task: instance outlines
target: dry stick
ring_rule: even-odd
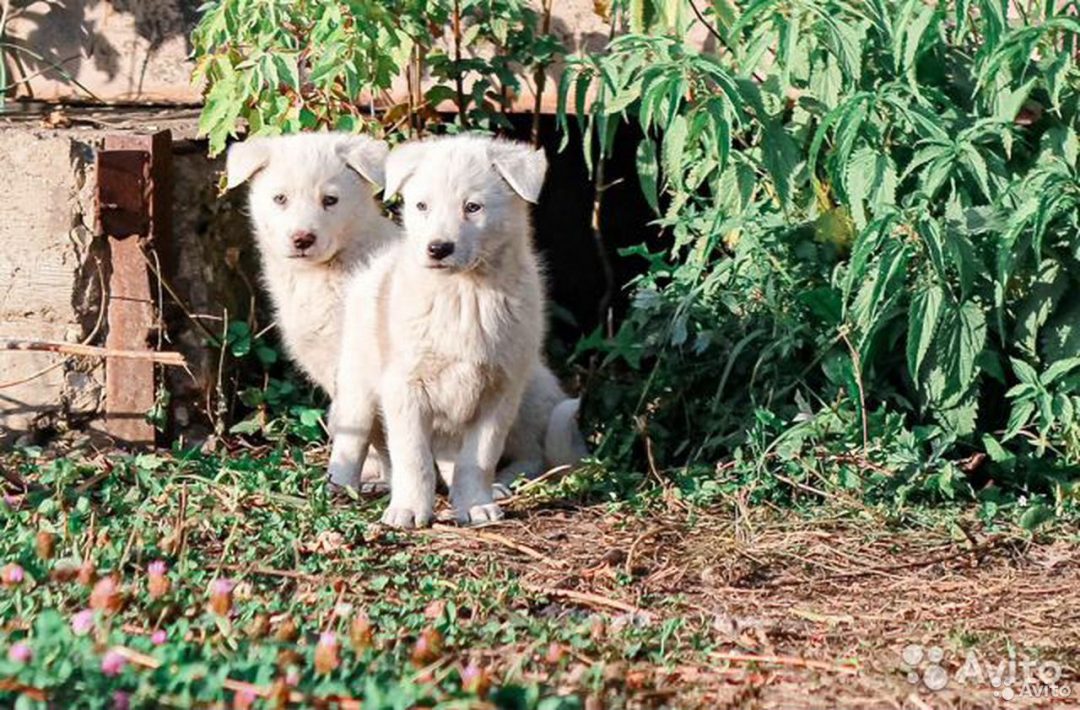
[[[573,469],[573,465],[561,465],[553,468],[538,477],[528,481],[517,488],[514,494],[500,501],[500,504],[504,506],[517,501],[521,499],[527,491],[553,478],[561,475]]]
[[[462,41],[461,18],[460,0],[454,0],[452,23],[452,29],[454,40],[455,84],[456,89],[459,119],[463,128],[468,126],[463,80],[463,75],[461,69],[461,47]]]
[[[875,574],[882,575],[889,575],[895,571],[924,567],[948,561],[968,555],[977,556],[993,550],[1001,544],[1001,540],[995,540],[972,549],[956,551],[911,562],[894,565],[868,567],[862,570],[850,572],[842,572],[819,579],[792,579],[788,578],[780,579],[768,586],[773,588],[798,584],[816,584],[863,577]]]
[[[761,655],[721,652],[714,652],[709,654],[712,659],[733,662],[756,663],[771,664],[814,669],[847,674],[854,674],[858,672],[857,668],[790,656]]]
[[[224,564],[220,566],[220,570],[260,576],[276,577],[304,581],[317,581],[323,579],[322,577],[306,573],[293,571],[259,567],[249,567],[238,564]]]
[[[31,491],[39,491],[46,490],[46,487],[36,482],[26,480],[16,472],[8,470],[4,468],[0,468],[0,477],[7,481],[12,485],[21,490],[24,494]]]
[[[72,344],[52,341],[0,338],[0,350],[19,351],[54,352],[89,357],[106,358],[110,357],[143,360],[149,360],[156,363],[169,366],[186,367],[187,364],[182,354],[175,352],[165,352],[115,349],[79,344]]]
[[[140,248],[140,253],[148,267],[153,273],[159,284],[171,298],[176,306],[180,308],[184,315],[212,341],[217,339],[218,335],[211,331],[187,306],[161,271],[159,263],[155,263],[157,256],[156,250],[154,250],[155,261],[151,261],[145,250]]]
[[[652,528],[641,535],[632,543],[628,551],[624,568],[627,575],[632,577],[632,566],[634,555],[638,546],[645,540],[671,528],[671,526],[666,524],[662,524]]]
[[[532,558],[555,567],[565,566],[564,562],[552,559],[535,549],[498,534],[475,529],[467,530],[443,524],[437,524],[433,526],[433,531],[446,532],[465,539],[478,539],[499,544],[522,553]]]
[[[591,593],[555,588],[546,587],[525,583],[521,586],[526,590],[538,594],[551,597],[559,597],[581,602],[588,604],[616,609],[627,613],[651,616],[650,612],[639,607],[614,599]]]
[[[12,677],[7,679],[0,679],[0,692],[13,692],[22,694],[38,702],[45,702],[46,698],[46,694],[44,690],[20,683],[20,682]]]
[[[708,22],[693,0],[689,0],[689,4],[693,12],[697,18],[711,35],[719,41],[721,45],[727,49],[734,57],[735,53],[730,44],[712,24]],[[751,76],[759,83],[764,83],[764,79],[756,72],[751,72]]]
[[[536,88],[534,103],[532,127],[532,140],[534,148],[540,148],[540,122],[542,103],[542,97],[546,87],[546,66],[541,62],[534,73],[534,80]],[[542,34],[547,35],[550,31],[553,0],[542,0],[542,6],[543,16],[541,30]]]

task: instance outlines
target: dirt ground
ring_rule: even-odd
[[[1080,707],[1077,667],[1080,663],[1080,551],[1065,532],[1052,542],[1031,541],[1015,533],[989,532],[976,520],[957,518],[950,524],[887,520],[879,512],[857,507],[840,514],[803,517],[791,511],[734,506],[691,516],[692,523],[672,522],[687,517],[685,511],[629,517],[600,506],[578,509],[519,502],[509,522],[478,532],[439,526],[429,534],[433,545],[447,556],[498,563],[513,568],[527,591],[545,593],[557,609],[574,605],[606,614],[618,623],[657,624],[679,617],[690,628],[708,628],[721,644],[704,653],[705,663],[629,664],[610,672],[616,692],[630,706],[777,708],[907,708]]]

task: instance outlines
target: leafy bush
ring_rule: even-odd
[[[636,120],[646,136],[637,153],[642,190],[671,244],[660,253],[633,252],[648,259],[648,271],[633,286],[634,306],[614,339],[591,338],[585,345],[605,353],[611,385],[623,394],[599,398],[610,432],[636,432],[647,426],[661,459],[671,463],[715,460],[752,441],[755,420],[778,420],[786,433],[805,420],[824,417],[833,422],[836,443],[854,428],[866,464],[890,461],[892,476],[904,483],[936,470],[930,489],[950,494],[965,487],[955,458],[976,452],[965,468],[975,470],[984,451],[994,462],[990,475],[999,480],[1021,470],[1017,459],[1051,454],[1056,468],[1080,464],[1080,362],[1075,324],[1080,313],[1077,157],[1076,8],[979,2],[793,2],[766,0],[738,6],[720,1],[702,15],[691,4],[672,17],[632,2],[627,9],[634,32],[613,41],[608,55],[573,60],[560,86],[561,119],[583,123],[586,153],[610,154],[615,123]],[[691,23],[707,25],[715,49],[697,52],[681,40]],[[613,454],[630,450],[630,435],[611,441]],[[902,414],[902,428],[886,427],[887,412]],[[898,467],[894,454],[906,448],[912,460]],[[959,474],[943,487],[940,473]]]
[[[521,90],[517,71],[531,73],[545,66],[560,52],[560,45],[547,33],[538,31],[543,24],[524,0],[457,0],[380,2],[376,0],[265,2],[246,0],[214,0],[204,5],[204,14],[192,38],[198,63],[194,78],[208,84],[199,130],[209,137],[211,153],[219,153],[242,120],[252,133],[272,134],[331,127],[344,130],[423,132],[428,123],[439,120],[438,110],[446,104],[454,106],[462,127],[494,129],[509,126],[505,114]],[[386,99],[395,79],[407,85],[407,100],[393,105],[376,119],[373,99]],[[416,78],[427,75],[435,82],[423,92]]]
[[[596,4],[617,31],[606,55],[570,58],[559,86],[560,124],[580,123],[586,160],[596,168],[611,154],[618,124],[635,121],[645,136],[636,149],[640,185],[668,245],[658,252],[637,246],[625,256],[645,261],[628,314],[611,338],[598,332],[579,344],[579,353],[603,356],[590,407],[606,433],[600,454],[619,465],[644,463],[642,439],[654,465],[707,467],[718,460],[754,461],[751,473],[778,462],[797,471],[828,457],[833,481],[905,496],[917,491],[952,497],[989,481],[1057,493],[1059,503],[1073,494],[1069,472],[1080,463],[1078,232],[1076,3],[1040,6],[964,0],[942,3],[761,0],[696,4],[633,1]],[[460,126],[498,129],[519,83],[512,68],[527,74],[558,56],[557,44],[537,28],[539,19],[520,2],[408,3],[257,3],[212,1],[195,38],[200,75],[209,81],[203,125],[216,152],[241,119],[259,133],[329,126],[414,133],[447,101],[457,104]],[[408,102],[389,108],[375,128],[361,96],[380,95],[399,77],[425,70],[438,82],[422,96],[410,85]],[[704,45],[682,39],[694,31],[710,34]]]

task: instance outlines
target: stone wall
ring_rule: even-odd
[[[109,279],[108,241],[96,233],[94,214],[96,183],[94,156],[109,128],[79,127],[49,130],[27,121],[0,126],[0,189],[6,197],[0,204],[0,337],[104,345],[107,327],[101,314],[103,300],[102,287]],[[196,318],[211,332],[221,332],[224,316],[245,318],[256,300],[257,274],[246,220],[237,197],[220,198],[216,188],[223,161],[206,159],[205,146],[190,141],[194,126],[190,121],[142,120],[135,115],[123,130],[171,128],[177,138],[173,161],[173,238],[155,250],[169,289],[153,284],[164,326],[151,345],[180,351],[186,356],[191,371],[171,370],[162,373],[172,398],[170,423],[206,431],[217,371],[217,357],[206,346],[207,334],[193,323]],[[100,360],[38,352],[0,352],[0,442],[75,429],[98,429],[104,405],[104,368]]]

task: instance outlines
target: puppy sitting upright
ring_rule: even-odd
[[[391,499],[382,521],[394,527],[428,526],[433,518],[436,473],[432,452],[454,446],[458,450],[449,494],[456,518],[463,523],[501,519],[502,512],[493,499],[493,474],[529,378],[539,363],[544,331],[543,287],[532,244],[528,203],[537,201],[546,169],[545,156],[523,145],[467,135],[408,144],[392,151],[386,165],[386,195],[402,194],[406,238],[385,251],[355,277],[348,290],[336,398],[338,428],[334,436],[331,467],[346,461],[354,466],[363,461],[376,418],[381,410],[391,462]]]

